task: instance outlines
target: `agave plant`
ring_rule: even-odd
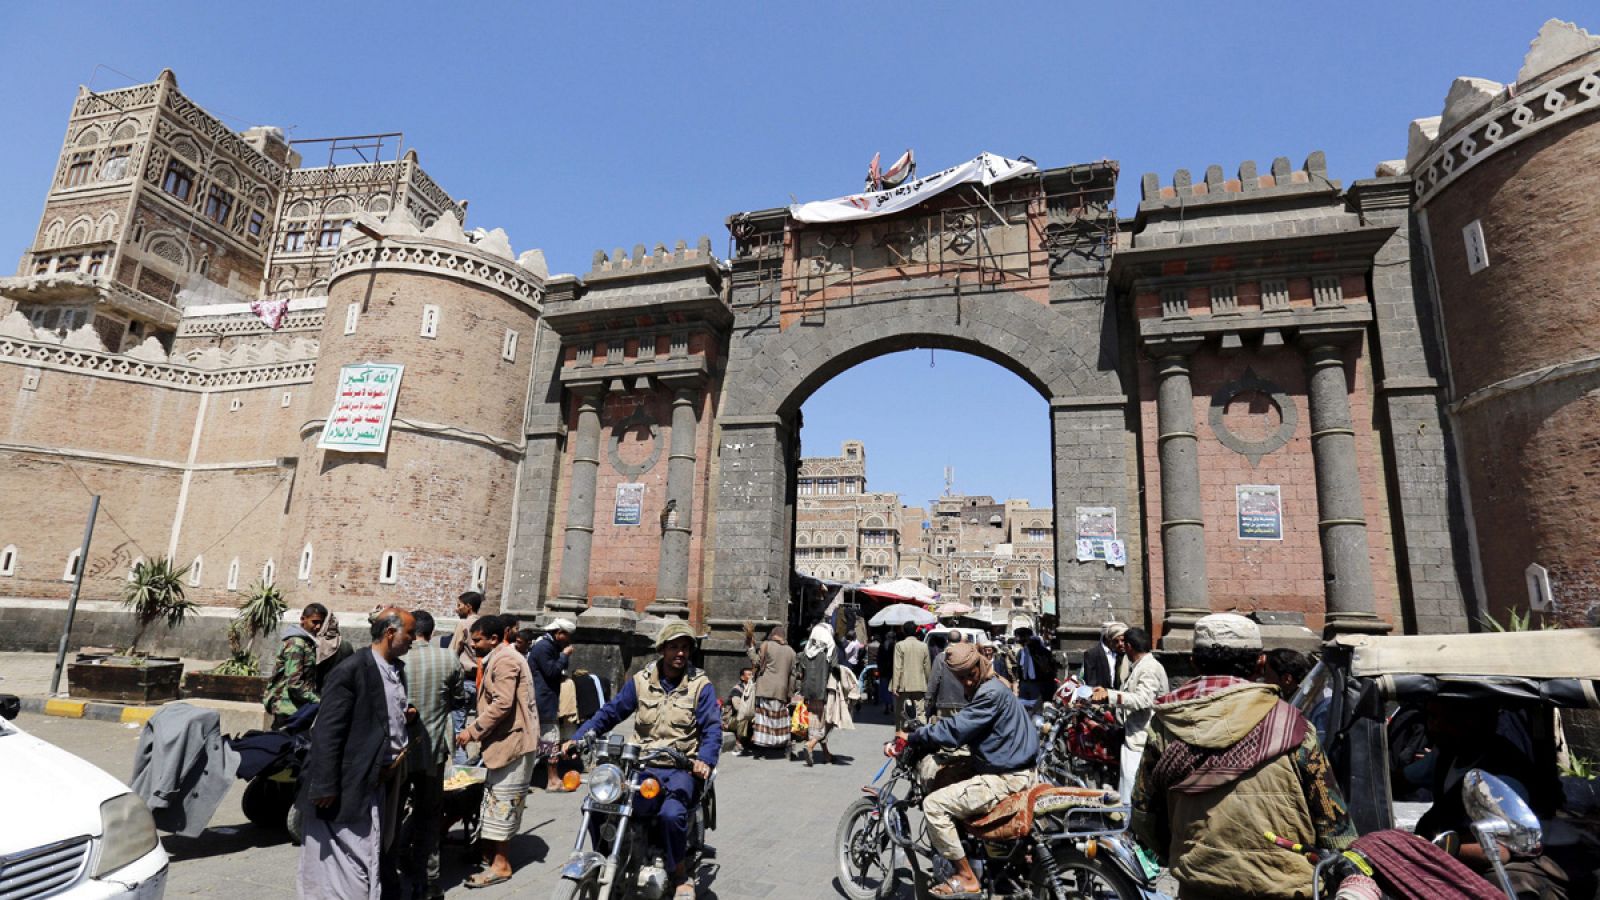
[[[231,658],[213,669],[212,673],[227,675],[257,675],[260,671],[259,659],[255,651],[255,642],[277,628],[287,607],[280,591],[270,582],[258,579],[246,592],[238,613],[228,630]]]
[[[123,586],[123,602],[125,607],[133,611],[138,619],[139,627],[128,652],[133,655],[149,626],[159,620],[163,620],[169,629],[180,627],[194,614],[199,605],[185,596],[183,580],[190,567],[175,568],[169,558],[158,557],[153,560],[141,562],[134,567],[132,578]]]

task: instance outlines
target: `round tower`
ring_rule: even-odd
[[[1419,222],[1430,246],[1467,510],[1474,534],[1480,587],[1488,614],[1504,623],[1509,610],[1533,609],[1568,624],[1593,624],[1600,607],[1600,556],[1594,549],[1600,522],[1600,301],[1600,192],[1595,191],[1600,165],[1600,38],[1551,19],[1533,43],[1515,84],[1507,86],[1479,79],[1458,79],[1450,91],[1442,120],[1414,124],[1412,163]]]
[[[310,409],[315,417],[304,424],[279,578],[298,602],[321,601],[336,610],[367,610],[380,603],[447,613],[460,593],[475,588],[496,599],[503,582],[543,277],[515,263],[504,234],[497,230],[471,243],[448,214],[425,232],[389,223],[357,233],[349,229],[333,268]]]

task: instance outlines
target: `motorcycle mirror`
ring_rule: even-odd
[[[1540,853],[1542,838],[1542,827],[1538,819],[1522,798],[1502,779],[1478,769],[1467,771],[1463,781],[1462,790],[1464,806],[1475,827],[1492,836],[1514,854],[1531,856]]]

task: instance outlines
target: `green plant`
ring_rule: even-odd
[[[185,596],[183,580],[190,567],[175,568],[169,558],[159,557],[153,560],[142,562],[135,566],[132,576],[123,588],[123,605],[135,613],[140,625],[128,650],[128,655],[136,655],[138,645],[149,626],[158,620],[163,620],[169,629],[182,626],[196,611],[199,605]]]
[[[235,619],[229,626],[228,635],[231,657],[211,670],[213,674],[254,676],[260,674],[260,662],[255,650],[256,642],[279,627],[287,605],[281,593],[272,583],[257,580],[246,592]]]
[[[1570,754],[1566,765],[1562,767],[1561,774],[1587,780],[1594,780],[1600,777],[1600,764],[1594,760],[1574,754]]]
[[[1533,614],[1531,610],[1524,614],[1519,614],[1517,609],[1513,608],[1507,611],[1507,621],[1504,625],[1492,617],[1487,615],[1482,616],[1477,620],[1481,626],[1490,631],[1499,632],[1524,632],[1536,630],[1533,626]],[[1553,630],[1560,627],[1554,623],[1544,622],[1538,630]]]

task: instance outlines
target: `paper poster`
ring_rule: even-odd
[[[635,526],[640,524],[643,497],[646,485],[639,483],[622,483],[617,486],[613,521],[613,525],[626,525]]]
[[[1109,566],[1121,568],[1125,566],[1127,562],[1125,542],[1118,540],[1105,542],[1105,560]]]
[[[1116,539],[1116,510],[1112,507],[1077,507],[1075,511],[1075,527],[1078,544],[1078,561],[1104,560],[1106,556],[1106,543]],[[1085,543],[1089,545],[1089,556],[1085,556]]]
[[[328,416],[318,443],[319,448],[351,453],[380,453],[385,452],[403,369],[401,364],[352,364],[341,368],[334,404]]]
[[[1238,525],[1238,538],[1242,540],[1283,540],[1283,519],[1280,487],[1276,485],[1238,485],[1236,489]]]

